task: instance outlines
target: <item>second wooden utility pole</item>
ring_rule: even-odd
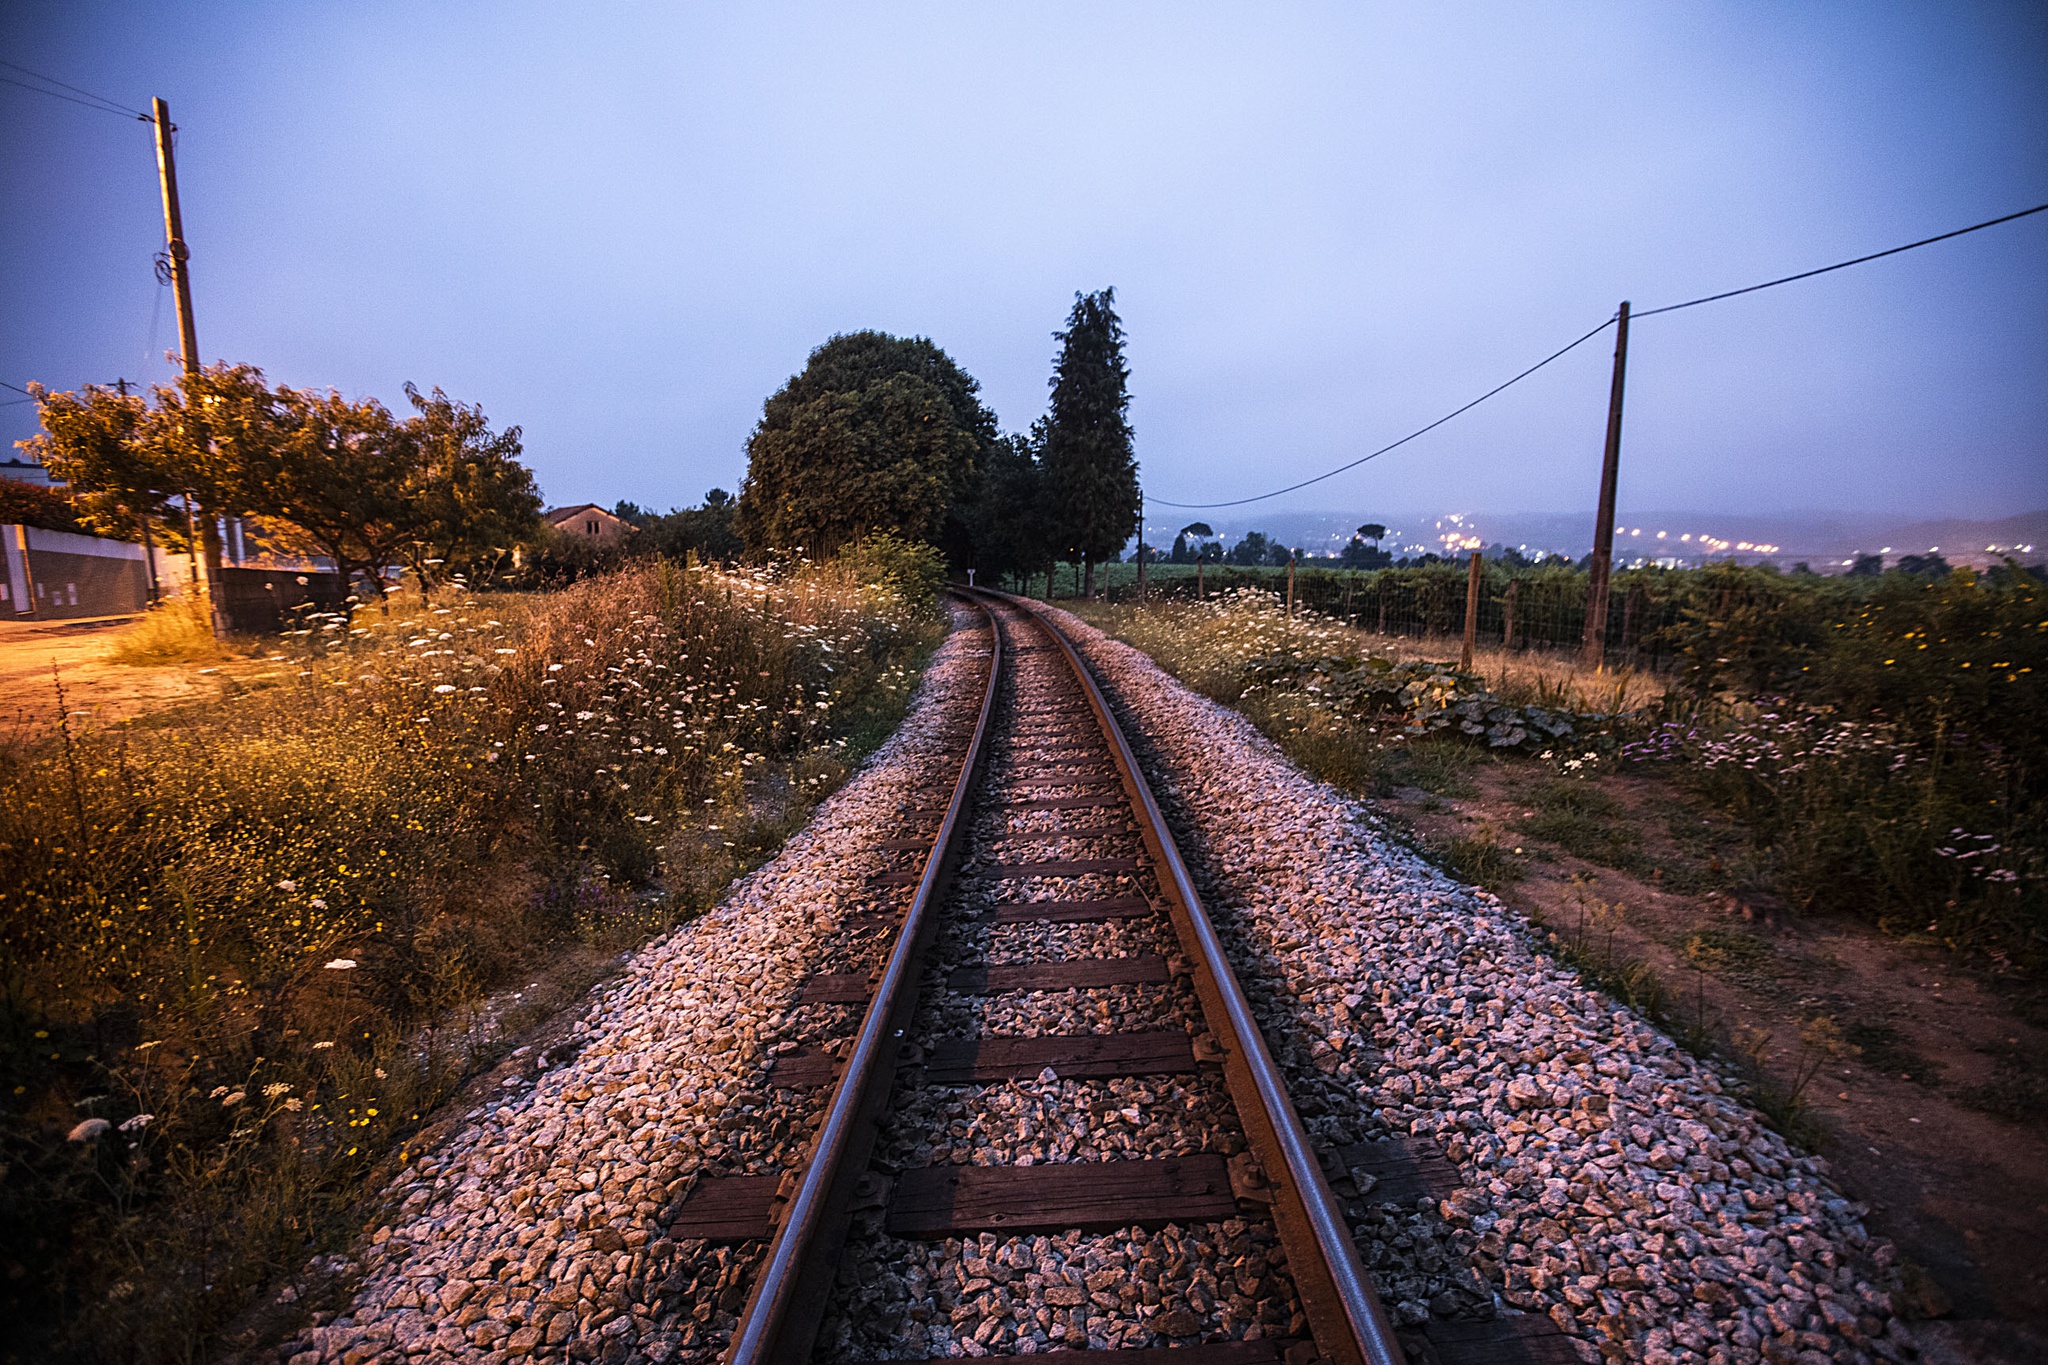
[[[1620,451],[1630,304],[1625,300],[1620,303],[1617,319],[1617,335],[1594,545],[1591,558],[1584,639],[1584,659],[1587,667],[1598,670],[1604,662],[1604,642],[1611,571],[1618,465]]]
[[[1140,602],[1144,602],[1147,576],[1147,564],[1146,545],[1144,539],[1144,498],[1141,487],[1138,521],[1137,572],[1137,595]]]
[[[166,227],[165,259],[173,288],[183,371],[188,379],[199,376],[202,368],[197,345],[189,272],[189,249],[184,239],[173,147],[174,126],[169,119],[167,101],[155,97],[152,109]],[[192,494],[186,492],[188,527],[195,539],[192,549],[195,565],[203,563],[202,588],[214,637],[224,639],[227,633],[219,589],[219,563],[215,535],[201,531],[214,525],[210,508],[194,516]],[[201,542],[206,546],[206,554],[198,552]]]
[[[1473,667],[1479,612],[1483,569],[1481,551],[1474,550],[1470,556],[1460,671],[1469,673]]]

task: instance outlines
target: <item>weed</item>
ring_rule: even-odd
[[[1602,865],[1639,873],[1648,869],[1641,850],[1641,833],[1634,827],[1616,822],[1623,812],[1619,801],[1581,778],[1561,777],[1542,784],[1530,796],[1536,811],[1516,826],[1527,835],[1552,843],[1571,855]]]
[[[1770,979],[1769,968],[1774,956],[1769,944],[1754,934],[1739,929],[1709,927],[1688,936],[1683,951],[1687,960],[1702,971],[1742,981],[1754,982]]]
[[[309,617],[246,688],[117,730],[70,729],[0,750],[0,1074],[1,1245],[11,1249],[0,1312],[47,1359],[157,1359],[195,1357],[268,1275],[341,1238],[367,1175],[475,1065],[489,1038],[448,1024],[485,995],[565,952],[629,946],[705,909],[733,877],[765,857],[899,717],[939,623],[896,588],[897,565],[813,565],[782,573],[733,573],[658,562],[538,598],[444,596]],[[65,1140],[82,1115],[113,1125],[91,1140]]]
[[[1501,846],[1491,829],[1482,829],[1477,835],[1454,837],[1432,850],[1437,860],[1464,881],[1495,893],[1524,876],[1523,863]]]
[[[114,662],[134,666],[154,666],[217,662],[228,656],[221,643],[215,640],[204,599],[194,596],[164,599],[121,634],[109,656]]]

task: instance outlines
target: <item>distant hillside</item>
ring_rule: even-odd
[[[1679,511],[1628,511],[1617,518],[1617,554],[1629,558],[1698,560],[1731,556],[1748,561],[1766,560],[1786,565],[1803,560],[1824,572],[1861,553],[1884,553],[1889,562],[1899,555],[1938,551],[1952,563],[1982,567],[2010,556],[2031,564],[2048,558],[2048,509],[1993,520],[1941,519],[1907,522],[1882,517],[1815,514],[1746,515]],[[1370,520],[1389,528],[1384,546],[1400,555],[1453,551],[1472,542],[1580,557],[1591,549],[1594,516],[1591,510],[1578,513],[1411,513],[1305,512],[1245,513],[1201,518],[1228,542],[1255,530],[1312,554],[1334,553],[1346,543],[1356,527]],[[1178,527],[1198,518],[1148,518],[1148,539],[1167,547]]]

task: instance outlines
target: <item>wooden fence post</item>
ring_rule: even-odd
[[[1295,613],[1295,589],[1296,557],[1290,554],[1287,572],[1286,605],[1287,609],[1287,616],[1291,619]]]
[[[1476,642],[1482,578],[1482,553],[1475,550],[1470,554],[1460,670],[1468,673],[1472,670]]]
[[[1515,616],[1520,579],[1511,579],[1506,590],[1503,603],[1503,649],[1512,650],[1514,646]]]

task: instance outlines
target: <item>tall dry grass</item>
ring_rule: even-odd
[[[305,620],[261,674],[240,671],[227,696],[113,730],[56,731],[0,752],[0,1286],[14,1341],[36,1358],[149,1361],[197,1355],[267,1278],[341,1237],[365,1177],[480,1060],[466,1011],[571,947],[623,947],[701,910],[733,876],[769,851],[896,721],[941,625],[937,613],[870,565],[813,565],[785,573],[738,573],[662,562],[528,599],[449,594]]]

